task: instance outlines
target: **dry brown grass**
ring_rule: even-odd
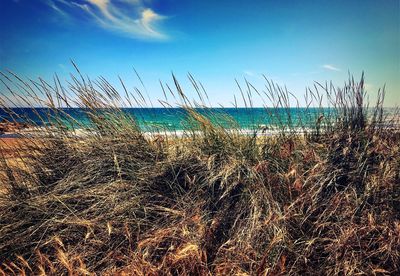
[[[367,120],[365,107],[362,101],[362,83],[350,83],[337,98],[340,114],[335,124],[301,135],[285,132],[266,138],[225,131],[188,107],[200,133],[188,132],[184,138],[171,140],[167,137],[153,139],[143,134],[131,118],[127,118],[114,106],[105,117],[97,109],[106,106],[103,97],[119,100],[112,90],[105,95],[90,89],[90,85],[76,82],[76,91],[92,116],[93,128],[86,136],[74,136],[57,124],[44,129],[48,135],[35,139],[1,144],[3,149],[1,169],[6,179],[3,185],[7,191],[0,196],[0,270],[3,274],[82,275],[102,274],[109,275],[311,275],[400,274],[400,134],[398,129],[387,129],[378,115]],[[6,158],[12,151],[26,167],[13,166]]]

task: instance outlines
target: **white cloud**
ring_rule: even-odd
[[[108,6],[110,3],[110,1],[108,0],[87,0],[87,2],[88,2],[100,9],[102,13],[108,16]]]
[[[322,65],[322,68],[333,71],[339,71],[337,72],[341,71],[341,69],[334,66],[335,65],[328,64],[324,64],[326,65]]]
[[[255,73],[252,71],[247,70],[243,72],[245,75],[251,76],[255,76]]]
[[[63,15],[67,14],[71,17],[76,16],[76,9],[83,13],[87,18],[95,23],[102,28],[133,38],[142,39],[156,39],[161,40],[166,39],[169,37],[157,28],[157,23],[166,19],[167,17],[157,13],[141,0],[76,0],[72,1],[60,0],[46,0],[47,4],[55,10]]]

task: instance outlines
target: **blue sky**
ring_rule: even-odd
[[[91,77],[104,76],[118,87],[117,77],[121,76],[126,82],[128,87],[141,86],[135,77],[133,66],[139,72],[152,99],[164,98],[158,80],[171,83],[171,70],[175,73],[189,95],[194,95],[185,74],[190,72],[203,83],[209,94],[213,105],[228,105],[239,92],[235,83],[235,78],[241,81],[245,78],[261,89],[263,84],[261,73],[280,84],[285,84],[289,90],[299,97],[303,96],[306,86],[312,86],[314,81],[332,81],[339,86],[346,80],[349,71],[359,78],[363,69],[366,74],[366,87],[373,101],[377,89],[385,84],[387,88],[386,104],[390,106],[400,105],[400,9],[398,0],[369,0],[349,1],[335,0],[270,1],[266,0],[252,1],[130,0],[0,0],[0,70],[9,69],[23,76],[31,78],[42,77],[49,80],[55,72],[65,79],[73,70],[70,59],[77,63],[81,71]]]

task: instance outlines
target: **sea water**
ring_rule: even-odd
[[[229,129],[244,129],[251,130],[270,129],[277,128],[282,129],[311,128],[317,125],[332,122],[337,115],[337,110],[326,108],[196,108],[192,110],[205,118],[215,125]],[[103,114],[105,118],[111,114],[116,114],[115,110],[101,109],[95,111],[87,109],[77,108],[64,108],[56,110],[47,108],[13,108],[8,110],[0,109],[0,121],[6,121],[23,122],[40,126],[49,125],[55,122],[55,118],[61,118],[67,128],[90,128],[95,124],[89,115],[95,113],[101,118]],[[121,111],[126,118],[131,118],[141,130],[149,132],[166,131],[180,131],[199,127],[199,124],[193,118],[189,110],[182,108],[122,108],[117,110],[117,113]],[[393,111],[388,110],[389,113]]]

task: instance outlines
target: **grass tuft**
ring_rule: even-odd
[[[174,88],[162,84],[167,107],[168,96],[176,99],[187,115],[185,132],[179,137],[163,135],[163,131],[151,134],[142,130],[137,119],[124,112],[121,106],[147,106],[146,94],[137,89],[131,94],[121,80],[124,89],[121,94],[103,78],[94,82],[81,76],[78,70],[78,77],[73,76],[68,87],[63,87],[57,77],[52,85],[44,81],[26,81],[11,73],[2,73],[2,82],[8,91],[0,101],[9,123],[23,122],[31,127],[11,143],[6,138],[0,141],[0,273],[56,275],[57,274],[208,275],[355,274],[400,274],[400,135],[397,114],[388,114],[383,107],[384,90],[379,90],[377,103],[372,109],[367,104],[364,89],[364,75],[358,83],[353,77],[342,88],[316,83],[314,89],[308,89],[304,99],[308,108],[291,107],[291,103],[299,102],[290,92],[267,80],[265,93],[260,91],[246,81],[247,93],[238,83],[244,103],[251,109],[254,95],[265,95],[265,112],[269,125],[246,134],[229,115],[210,114],[205,102],[209,99],[202,85],[189,75],[201,103],[190,101],[173,75]],[[11,108],[22,105],[31,107],[46,106],[46,112],[36,114],[40,121],[35,121]],[[79,106],[87,115],[87,123],[78,122],[65,108]],[[275,135],[264,135],[268,127]]]

